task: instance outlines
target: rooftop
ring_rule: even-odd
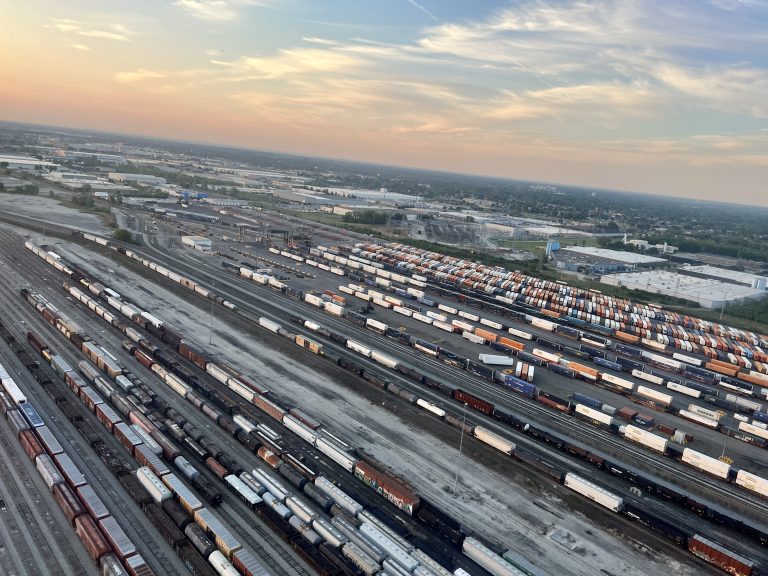
[[[681,270],[700,274],[729,280],[743,284],[751,285],[754,280],[765,277],[759,275],[742,272],[706,265],[689,265],[687,264],[682,266]]]
[[[632,265],[647,264],[659,264],[667,262],[665,259],[636,253],[612,250],[593,247],[573,246],[561,248],[560,252],[571,252],[594,257],[612,260]]]

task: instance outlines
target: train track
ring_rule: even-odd
[[[238,527],[237,537],[252,546],[252,550],[260,555],[263,560],[268,563],[277,576],[310,576],[311,572],[287,549],[275,540],[274,536],[257,524],[253,523],[244,523],[243,519],[254,513],[250,511],[243,515],[244,506],[240,516],[223,511],[221,516],[227,516],[229,525]],[[56,300],[56,306],[82,326],[91,326],[93,319],[83,315],[75,303],[61,303],[69,297],[64,291],[55,271],[44,265],[39,271],[38,277],[41,285],[61,295],[61,298]],[[84,359],[72,351],[71,344],[56,346],[56,352],[66,359],[72,366],[77,366],[78,361]],[[57,334],[41,316],[35,314],[31,322],[40,333]],[[0,297],[0,304],[19,307],[19,299],[10,299],[3,293]],[[263,539],[263,544],[259,544],[255,538],[247,532],[251,529]],[[37,257],[35,261],[30,261],[30,266],[39,267],[41,261]],[[98,341],[103,341],[104,330],[94,335]],[[113,352],[119,351],[119,337],[116,346],[110,342]],[[0,242],[6,239],[0,230]],[[151,382],[150,378],[144,378],[144,382]],[[8,246],[12,239],[3,244]],[[48,341],[54,341],[50,336]],[[222,512],[221,508],[216,512]]]
[[[156,567],[161,567],[164,574],[184,574],[181,561],[172,559],[161,538],[147,536],[146,532],[138,530],[139,526],[147,524],[136,506],[113,477],[102,469],[90,448],[84,445],[83,440],[75,431],[69,429],[63,418],[59,414],[58,409],[39,386],[31,386],[30,397],[44,414],[53,415],[47,419],[47,423],[58,437],[63,446],[70,446],[68,453],[80,462],[79,466],[92,486],[96,488],[103,500],[111,503],[111,510],[119,521],[121,526],[136,544],[146,560]],[[13,313],[13,326],[9,326],[10,331],[16,332],[18,341],[26,341],[26,330],[19,330],[18,327],[33,328],[41,334],[47,334],[48,341],[57,342],[58,333],[39,315],[27,316],[22,312],[24,308],[17,297],[18,289],[6,284],[5,289],[0,291],[0,305]],[[78,358],[65,346],[56,346],[55,350],[72,365],[76,367]],[[44,368],[55,382],[59,378],[43,364]],[[120,491],[120,498],[115,491]],[[9,282],[7,278],[3,282]]]
[[[364,331],[357,329],[357,333],[362,334],[367,338],[365,339],[370,339],[371,335],[368,331]],[[384,368],[377,364],[371,364],[371,366],[375,367],[376,371],[380,372],[384,370]],[[441,368],[441,372],[445,373],[447,372],[441,363],[434,362],[435,365]],[[328,317],[324,317],[320,320],[323,324],[327,324]],[[187,275],[195,279],[196,273],[192,274],[193,273],[186,272]],[[277,295],[273,292],[270,292],[269,295],[274,300]],[[345,348],[339,349],[349,356],[349,351]],[[248,289],[253,290],[254,286],[253,284],[248,283]],[[505,395],[498,394],[494,396],[503,399]],[[348,332],[346,324],[342,330],[344,333]],[[277,317],[284,321],[284,313]],[[413,386],[413,383],[409,381],[405,381],[407,385]],[[392,341],[386,338],[385,342],[390,345]],[[548,410],[546,416],[550,417],[553,415]],[[415,357],[415,353],[411,352],[409,357]],[[235,302],[242,306],[243,305],[243,301],[239,302]],[[206,283],[202,281],[201,285],[206,285]],[[190,266],[185,263],[184,264],[185,267]],[[449,377],[455,377],[452,373]],[[283,301],[288,301],[287,299],[283,298]],[[220,281],[216,284],[220,286]],[[248,295],[252,298],[253,294]],[[160,260],[163,258],[154,258]],[[438,396],[437,398],[443,398]],[[594,433],[592,436],[595,437]]]
[[[740,512],[759,520],[764,519],[768,513],[768,503],[757,497],[696,473],[689,468],[667,459],[660,458],[611,435],[568,416],[552,411],[524,398],[510,393],[476,376],[463,372],[463,382],[457,385],[498,403],[501,408],[512,408],[515,413],[540,422],[548,422],[543,428],[567,439],[580,440],[592,446],[609,447],[613,449],[612,457],[630,455],[646,469],[658,474],[660,470],[666,474],[665,481],[679,484],[681,478],[690,483],[685,489],[704,495],[708,495],[700,488],[705,487],[721,502],[732,506],[735,499],[741,507]],[[376,342],[380,349],[391,347],[394,342],[405,357],[415,367],[427,375],[452,382],[456,380],[456,370],[429,358],[400,343],[367,330],[363,330],[350,323],[345,323],[329,315],[320,313],[310,305],[299,307],[295,301],[268,288],[269,299],[259,296],[256,291],[262,288],[253,282],[248,286],[250,299],[238,298],[237,305],[253,310],[252,302],[256,298],[264,308],[283,311],[282,315],[273,313],[284,322],[284,314],[287,310],[318,322],[347,336],[352,334],[369,342]],[[198,282],[203,275],[201,285],[213,291],[213,283],[221,293],[221,281],[217,282],[202,270],[206,265],[195,268],[175,257],[155,251],[152,257],[168,265],[171,261],[188,277]],[[242,294],[241,289],[231,281],[229,285]],[[384,366],[376,365],[379,371],[385,370]],[[350,350],[345,349],[345,353],[351,356]],[[231,294],[226,295],[232,301]]]

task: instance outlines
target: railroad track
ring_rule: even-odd
[[[243,521],[254,512],[249,511],[246,515],[240,516],[224,513],[228,518],[229,525],[238,528],[237,537],[252,546],[252,550],[260,554],[261,558],[269,564],[277,576],[311,576],[311,572],[294,556],[286,548],[276,541],[273,535],[257,524]],[[64,304],[61,300],[68,300],[68,296],[62,288],[63,280],[59,282],[58,273],[45,265],[39,271],[40,284],[61,295],[56,301],[57,307],[84,327],[93,325],[93,318],[83,316],[79,307],[74,303],[68,302]],[[35,313],[32,321],[24,320],[27,324],[33,325],[38,332],[48,334],[48,341],[59,342],[49,336],[58,333],[40,316]],[[55,350],[73,366],[77,366],[78,361],[84,358],[77,355],[69,344],[59,346],[57,343]],[[19,308],[19,300],[9,297],[0,290],[0,305]],[[247,531],[252,530],[263,538],[264,544],[259,544]],[[98,341],[104,342],[103,329],[100,334],[93,334]],[[38,267],[41,262],[36,256],[35,260],[29,262],[31,266]],[[6,239],[0,230],[0,242]],[[119,349],[119,341],[116,348],[111,342],[111,348]],[[149,378],[144,378],[144,382],[151,382]],[[20,312],[18,318],[23,319]]]
[[[384,370],[384,368],[376,364],[372,364],[372,366],[375,366],[377,371],[380,372]],[[371,335],[371,334],[366,331],[364,332],[357,330],[361,333],[366,335],[365,336],[369,339]],[[328,324],[327,319],[325,316],[322,321],[323,323],[327,325]],[[349,354],[349,351],[345,348],[340,349],[342,350],[347,354]],[[275,295],[277,294],[271,292],[269,295],[273,297],[273,300]],[[551,417],[552,415],[553,414],[547,411],[547,416]],[[193,277],[197,275],[195,274],[191,274],[187,273],[187,275],[189,275]],[[413,382],[405,381],[412,386],[413,386]],[[253,289],[253,285],[249,285],[248,287],[252,290]],[[284,323],[284,318],[281,316],[277,317],[280,318]],[[343,329],[344,332],[348,332],[345,325],[344,331]],[[391,343],[391,341],[387,339],[387,343]],[[442,366],[438,363],[437,364],[438,366]],[[218,284],[220,285],[220,281]],[[202,284],[205,285],[205,283]]]
[[[103,499],[111,503],[110,509],[147,561],[162,569],[163,574],[184,574],[179,560],[172,560],[166,550],[158,544],[164,542],[161,538],[147,537],[146,531],[139,531],[138,527],[147,524],[138,508],[123,490],[111,474],[103,472],[91,450],[77,433],[69,429],[60,415],[57,408],[35,381],[29,395],[41,412],[50,416],[46,421],[72,457],[76,456],[86,464],[80,467],[91,485],[98,489]],[[76,366],[78,358],[65,346],[59,346],[57,338],[50,336],[59,334],[40,315],[27,316],[23,314],[24,308],[16,297],[18,289],[12,289],[0,290],[0,306],[13,313],[13,325],[8,327],[22,342],[26,340],[26,330],[18,330],[19,326],[31,328],[41,334],[46,334],[47,341],[56,342],[55,351],[67,360],[72,366]],[[51,374],[49,368],[42,364],[54,381],[59,381],[58,376]],[[119,490],[123,497],[116,497]],[[111,497],[105,498],[106,493]]]
[[[741,507],[741,512],[761,521],[768,515],[768,503],[757,496],[743,492],[729,484],[724,484],[694,472],[689,468],[670,460],[657,457],[631,444],[573,418],[548,409],[519,396],[509,393],[487,381],[462,371],[464,381],[460,386],[474,393],[478,391],[487,399],[496,401],[502,409],[512,407],[516,415],[524,415],[530,419],[548,422],[542,428],[567,439],[585,441],[588,445],[613,448],[613,457],[630,455],[648,470],[665,472],[667,482],[679,483],[681,478],[690,483],[686,488],[692,492],[707,495],[700,488],[705,487],[717,496],[718,500],[732,506],[735,498]],[[452,383],[456,378],[456,370],[416,352],[409,347],[371,331],[361,329],[350,322],[345,323],[329,315],[320,313],[310,305],[301,308],[298,314],[339,331],[346,335],[355,335],[368,341],[375,341],[382,350],[396,343],[406,358],[416,369],[428,367],[427,376],[436,376]],[[258,295],[255,290],[262,287],[252,282],[248,286],[250,299],[239,298],[233,302],[252,311],[254,298],[272,310],[276,308],[284,313],[274,315],[285,324],[284,311],[297,310],[297,302],[270,289],[268,299]],[[185,275],[196,281],[203,275],[202,285],[213,291],[211,277],[202,270],[206,265],[195,268],[177,258],[157,251],[152,257],[165,263],[173,261]],[[233,281],[229,286],[243,292]],[[383,366],[374,364],[380,372],[387,369]],[[222,282],[214,282],[220,293]],[[467,380],[472,383],[472,388],[466,385]],[[352,355],[348,349],[344,349],[347,355]],[[231,294],[226,295],[232,301]]]

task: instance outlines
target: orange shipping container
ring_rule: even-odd
[[[570,362],[567,367],[571,370],[582,373],[587,374],[595,378],[599,375],[598,370],[589,367],[575,362]]]
[[[738,368],[734,367],[730,368],[716,364],[710,363],[705,364],[705,368],[721,374],[727,375],[732,377],[736,376],[738,372]]]
[[[511,339],[504,337],[500,337],[498,341],[501,344],[520,351],[524,350],[524,345],[521,343]]]
[[[619,340],[630,343],[635,343],[639,342],[639,337],[634,335],[619,331],[614,333],[614,337]]]
[[[498,338],[498,335],[492,332],[479,328],[475,328],[474,334],[485,339],[490,342],[496,342]]]

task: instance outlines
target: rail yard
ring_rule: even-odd
[[[216,255],[204,255],[145,236],[143,246],[126,245],[84,231],[6,214],[0,233],[0,270],[3,457],[12,464],[0,487],[4,503],[32,521],[18,524],[1,553],[17,574],[379,574],[383,575],[716,574],[768,574],[768,337],[498,269],[318,227],[319,243],[254,247],[225,241]],[[210,227],[211,234],[228,235],[224,223]],[[160,222],[170,238],[180,227]]]

